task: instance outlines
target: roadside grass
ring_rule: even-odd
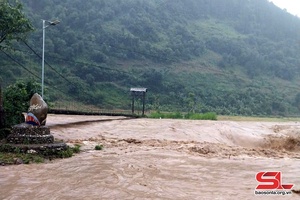
[[[222,115],[218,115],[217,120],[220,121],[246,121],[269,122],[285,122],[300,121],[300,117],[278,117],[268,116],[264,117],[256,116],[232,116]]]
[[[183,119],[200,120],[217,120],[217,116],[216,113],[211,112],[205,113],[188,113],[184,114],[179,112],[153,112],[146,116],[149,118],[164,119]]]
[[[34,150],[29,150],[25,151],[21,148],[13,146],[9,144],[1,144],[0,142],[0,165],[4,165],[23,164],[40,163],[44,163],[45,161],[54,160],[52,159],[67,158],[72,157],[75,153],[79,153],[80,151],[80,145],[76,145],[72,147],[67,146],[67,148],[63,150],[57,151],[52,151],[50,148],[48,151],[38,152]]]
[[[0,165],[5,165],[22,164],[38,163],[42,163],[46,160],[45,159],[43,156],[36,154],[38,155],[30,154],[21,153],[11,152],[0,152]]]
[[[190,113],[170,112],[162,112],[158,111],[156,112],[151,112],[150,114],[146,114],[148,118],[163,119],[180,119],[201,120],[208,120],[229,121],[234,121],[265,122],[300,122],[300,117],[290,117],[270,116],[237,116],[221,115],[217,115],[217,114],[213,112],[203,113]]]

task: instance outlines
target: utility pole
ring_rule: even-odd
[[[42,95],[42,98],[44,98],[44,61],[45,55],[44,57],[45,51],[45,30],[47,27],[56,25],[61,22],[57,20],[53,21],[50,21],[42,20],[43,24],[43,38],[42,42],[43,40],[42,51],[42,93],[41,91]],[[46,25],[45,23],[47,22],[48,24]]]
[[[0,82],[0,128],[4,128],[4,123],[5,115],[3,105],[2,90],[2,86]]]

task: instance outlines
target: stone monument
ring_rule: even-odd
[[[12,144],[21,144],[24,146],[28,145],[27,148],[38,150],[46,150],[44,149],[59,150],[66,149],[67,145],[64,143],[55,143],[53,135],[50,134],[50,128],[46,126],[46,120],[48,111],[48,107],[46,103],[43,99],[39,94],[35,93],[31,98],[29,107],[27,113],[25,113],[25,122],[14,126],[13,125],[11,133],[6,139],[7,143]]]

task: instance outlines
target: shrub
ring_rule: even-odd
[[[77,144],[73,147],[67,147],[67,149],[62,151],[59,151],[58,154],[60,158],[67,158],[72,157],[74,153],[78,153],[80,152],[80,148],[81,146]]]
[[[174,113],[165,113],[155,112],[150,114],[149,118],[156,118],[156,119],[160,118],[179,119],[184,119],[201,120],[217,120],[217,114],[213,112],[209,112],[201,114],[202,113],[188,113],[184,115],[178,112]]]
[[[164,119],[162,118],[177,119],[182,119],[183,117],[183,115],[179,112],[171,113],[167,113],[153,112],[155,113],[151,113],[149,117],[151,118],[155,118],[157,119],[161,118]]]
[[[62,158],[68,158],[73,156],[73,152],[72,148],[68,147],[66,150],[60,151],[58,153],[59,157]]]
[[[186,120],[187,119],[200,120],[217,120],[217,116],[216,113],[212,112],[207,112],[209,113],[202,113],[204,114],[196,113],[189,113],[185,115]]]
[[[182,119],[183,117],[183,115],[181,113],[177,112],[175,113],[167,113],[165,116],[165,118],[174,119]]]
[[[103,149],[103,145],[96,145],[95,148],[95,150],[102,150]]]
[[[80,147],[82,147],[78,144],[75,144],[75,145],[72,149],[74,153],[79,153],[80,151]]]
[[[28,110],[29,102],[33,94],[37,92],[39,88],[37,83],[31,81],[24,82],[20,81],[16,82],[16,83],[5,88],[3,95],[3,106],[5,114],[5,122],[4,127],[8,128],[16,124],[18,124],[24,122],[24,117],[21,112],[25,112]]]
[[[164,118],[164,114],[163,114],[159,112],[152,112],[149,117],[152,118],[159,119],[160,118]]]

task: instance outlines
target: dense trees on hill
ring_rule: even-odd
[[[148,109],[157,109],[189,111],[191,106],[199,111],[214,111],[224,114],[268,114],[294,114],[298,112],[297,88],[295,84],[299,80],[300,20],[277,7],[267,0],[255,0],[251,1],[237,0],[113,0],[90,0],[84,2],[80,0],[50,1],[37,1],[23,0],[25,11],[37,30],[31,36],[29,43],[34,49],[41,49],[41,19],[60,19],[62,24],[47,30],[46,43],[46,58],[55,69],[74,84],[70,84],[58,77],[53,71],[48,73],[50,85],[54,84],[80,101],[102,106],[128,105],[126,98],[128,88],[132,86],[149,87]],[[38,71],[39,59],[25,53],[29,51],[19,44],[20,50],[12,53],[18,60],[33,66]],[[11,74],[12,80],[16,79],[15,72],[17,67],[12,67],[8,58],[0,54],[0,70],[6,72],[0,77],[8,82],[7,74]],[[54,100],[60,95],[49,92],[49,98]],[[193,95],[193,103],[190,102]]]
[[[245,36],[238,41],[240,48],[249,47],[263,48],[260,42],[283,41],[293,43],[290,39],[299,37],[300,25],[298,18],[293,17],[277,8],[267,1],[243,1],[230,0],[225,2],[218,0],[208,1],[204,0],[200,1],[193,0],[183,1],[163,1],[159,2],[153,1],[100,1],[83,2],[79,1],[49,2],[43,1],[37,4],[27,1],[32,11],[30,15],[38,28],[41,16],[48,19],[57,18],[62,19],[62,26],[55,31],[55,40],[48,38],[56,48],[56,53],[62,53],[70,58],[90,52],[89,50],[99,50],[89,57],[97,62],[105,61],[105,56],[123,59],[137,59],[141,57],[159,61],[178,58],[183,59],[189,59],[202,54],[207,47],[214,51],[225,53],[232,53],[227,50],[242,51],[227,46],[239,36]],[[221,28],[234,28],[228,36]],[[213,23],[211,27],[206,27],[206,21]],[[215,33],[211,34],[213,26],[218,29]],[[98,53],[100,58],[95,59]],[[58,48],[67,46],[69,48]]]
[[[33,30],[31,23],[29,21],[22,12],[22,4],[16,1],[1,0],[0,3],[0,49],[3,48],[10,43],[11,40],[20,39],[24,39],[27,33]]]

